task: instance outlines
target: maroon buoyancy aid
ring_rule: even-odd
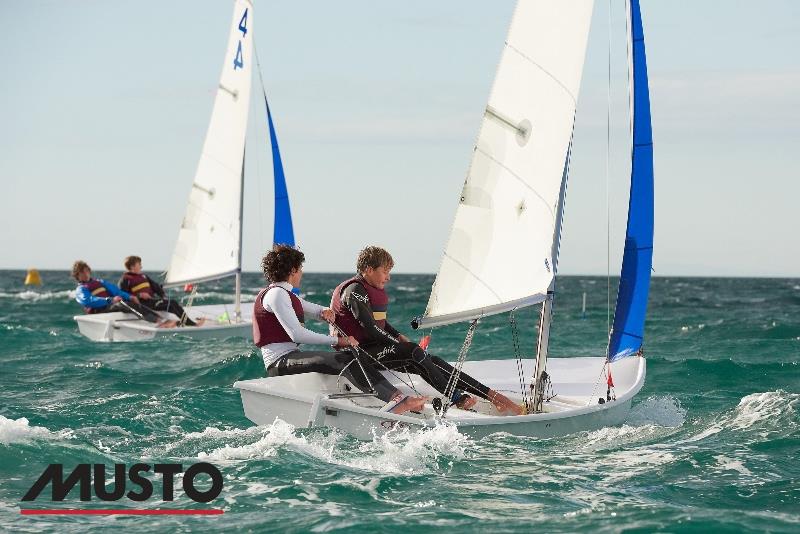
[[[106,298],[111,296],[102,283],[97,279],[91,278],[90,280],[81,284],[81,286],[85,288],[94,296],[102,298]],[[84,310],[89,314],[98,313],[102,308],[91,308],[85,305]]]
[[[129,289],[128,292],[133,295],[138,297],[140,293],[145,292],[153,296],[153,290],[147,277],[140,273],[127,272],[123,274],[123,278],[127,281]]]
[[[388,296],[384,289],[380,289],[370,285],[362,276],[358,275],[341,283],[333,292],[331,303],[331,308],[335,314],[335,324],[349,336],[354,336],[360,343],[365,340],[366,336],[363,328],[353,315],[349,308],[343,303],[341,297],[346,288],[356,282],[366,289],[375,322],[379,328],[384,329],[387,320],[388,304]]]
[[[263,298],[269,290],[276,287],[287,292],[290,297],[293,309],[300,323],[304,325],[304,314],[301,300],[293,293],[280,286],[274,285],[270,285],[262,290],[258,295],[254,304],[253,327],[253,336],[256,346],[261,347],[272,343],[287,342],[292,342],[292,339],[280,323],[276,315],[272,312],[265,309],[263,305]]]

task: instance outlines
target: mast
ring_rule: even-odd
[[[563,224],[564,212],[568,181],[572,141],[571,137],[565,161],[558,203],[552,253],[553,263],[553,281],[548,289],[547,299],[543,302],[540,317],[536,358],[532,375],[531,390],[532,409],[535,414],[541,411],[549,380],[546,370],[546,366],[549,349],[549,337],[552,318],[553,303],[555,296],[556,279],[560,246],[560,241]],[[574,134],[574,119],[573,121],[573,136]]]
[[[237,269],[235,277],[235,299],[234,322],[241,322],[241,277],[242,255],[242,242],[244,190],[245,171],[246,149],[242,155],[241,183],[240,187],[239,224],[239,241],[238,252]]]

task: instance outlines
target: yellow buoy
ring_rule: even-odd
[[[26,285],[34,285],[38,286],[43,284],[38,270],[34,269],[29,269],[26,276],[24,283]]]

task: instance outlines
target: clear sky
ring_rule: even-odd
[[[83,258],[96,268],[121,268],[122,257],[134,253],[144,257],[145,269],[155,273],[169,262],[203,142],[224,55],[232,4],[227,0],[27,2],[0,1],[0,268],[68,269],[74,259]],[[397,272],[434,272],[438,266],[514,4],[511,0],[363,1],[256,1],[254,33],[282,151],[298,240],[307,257],[307,271],[352,271],[356,252],[365,244],[381,244],[394,254]],[[641,0],[651,88],[656,178],[656,225],[654,267],[656,275],[800,276],[800,1]],[[606,137],[609,1],[597,0],[580,98],[560,268],[566,274],[606,274],[610,238],[611,274],[618,273],[624,232],[629,168],[623,1],[611,2],[612,136],[607,210]],[[251,117],[245,209],[244,270],[255,271],[272,235],[272,178],[261,107],[254,104]]]

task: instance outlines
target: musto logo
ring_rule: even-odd
[[[219,470],[210,463],[195,463],[184,470],[181,464],[150,464],[138,463],[126,468],[126,464],[114,464],[113,469],[113,484],[107,481],[105,464],[78,464],[65,479],[63,464],[50,464],[23,497],[21,501],[44,501],[43,491],[47,486],[51,486],[50,502],[63,502],[77,485],[81,502],[92,502],[93,496],[100,501],[119,501],[123,499],[135,502],[142,502],[156,499],[162,502],[171,502],[175,498],[175,476],[183,472],[181,484],[183,493],[195,503],[209,503],[219,496],[223,488],[223,479]],[[22,515],[145,515],[149,514],[168,515],[216,515],[224,513],[219,509],[145,509],[137,508],[103,509],[88,508],[76,509],[61,509],[21,509]],[[156,475],[160,475],[160,488],[156,487],[158,482]],[[152,472],[152,479],[144,476]]]

